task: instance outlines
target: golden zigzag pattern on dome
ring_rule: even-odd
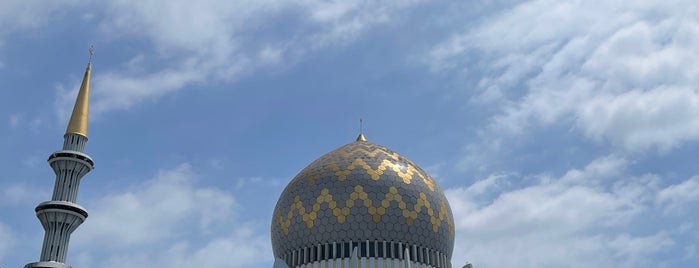
[[[417,218],[423,207],[425,207],[429,216],[434,232],[438,231],[443,221],[446,221],[449,228],[449,233],[453,236],[454,228],[449,217],[449,212],[445,201],[441,202],[439,213],[436,215],[426,195],[421,192],[419,197],[412,210],[408,208],[401,195],[396,187],[390,187],[388,192],[378,206],[373,206],[373,202],[364,191],[362,185],[357,185],[346,202],[344,207],[339,207],[327,188],[321,189],[321,194],[317,197],[315,202],[308,213],[298,194],[294,199],[285,218],[280,210],[276,217],[280,226],[286,235],[288,235],[291,221],[294,216],[294,212],[298,212],[298,214],[306,224],[307,229],[313,228],[318,213],[322,204],[327,203],[338,223],[344,224],[356,200],[362,200],[364,204],[375,223],[381,222],[382,217],[391,206],[394,200],[401,212],[409,227],[411,226]]]
[[[416,168],[413,164],[408,161],[403,172],[400,164],[384,159],[381,163],[375,170],[368,163],[359,157],[354,159],[350,165],[343,169],[335,161],[325,164],[319,169],[314,171],[311,167],[301,171],[300,177],[304,177],[308,179],[308,183],[312,186],[325,173],[330,170],[334,172],[339,181],[344,181],[351,172],[357,167],[361,167],[370,175],[373,180],[379,180],[381,176],[388,167],[392,170],[407,184],[411,184],[415,173],[424,182],[431,191],[434,191],[435,183],[433,179],[427,174],[425,174]],[[397,153],[388,154],[385,150],[378,148],[372,151],[369,151],[363,148],[356,148],[348,152],[339,149],[337,153],[342,155],[348,157],[358,152],[364,152],[367,156],[374,157],[380,152],[384,153],[395,161],[399,160]],[[319,160],[333,156],[334,153],[325,156]]]
[[[411,184],[413,179],[413,175],[417,175],[427,186],[433,192],[435,183],[431,177],[423,175],[423,173],[417,170],[414,166],[407,164],[404,173],[401,169],[401,165],[395,163],[385,159],[381,163],[375,170],[361,158],[355,158],[347,168],[343,169],[338,166],[336,162],[332,162],[325,165],[315,172],[310,170],[301,175],[308,178],[309,185],[314,185],[317,180],[327,171],[332,170],[340,181],[344,181],[356,167],[361,167],[371,176],[372,180],[379,180],[381,176],[388,167],[395,172],[401,178],[405,184]]]
[[[339,150],[335,152],[335,153],[348,157],[358,152],[362,152],[367,156],[372,157],[376,157],[377,153],[382,153],[388,157],[392,158],[394,160],[398,160],[400,155],[394,152],[389,154],[385,149],[381,148],[377,148],[371,151],[361,147],[357,147],[347,152],[343,150]]]

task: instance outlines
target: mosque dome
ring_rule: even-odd
[[[361,134],[355,142],[349,143],[322,156],[303,169],[285,188],[276,205],[271,226],[272,245],[275,257],[285,261],[290,267],[318,261],[348,257],[351,248],[358,248],[360,257],[367,257],[402,259],[404,251],[409,250],[410,260],[436,267],[451,267],[450,261],[454,242],[454,226],[452,213],[445,195],[429,174],[406,158],[387,148],[368,141]]]

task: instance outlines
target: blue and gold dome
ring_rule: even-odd
[[[451,210],[443,192],[430,175],[406,158],[380,145],[366,141],[361,134],[355,142],[349,143],[320,157],[305,168],[290,182],[281,195],[274,211],[271,232],[274,255],[292,266],[326,259],[346,257],[350,248],[359,247],[364,257],[402,258],[400,253],[406,249],[416,252],[424,262],[433,263],[432,267],[448,267],[454,245],[454,225]]]

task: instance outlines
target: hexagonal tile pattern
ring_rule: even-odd
[[[454,231],[453,217],[444,193],[428,174],[406,158],[382,146],[366,141],[357,141],[341,147],[322,156],[303,169],[289,184],[280,197],[275,208],[271,230],[273,248],[275,257],[288,256],[295,250],[333,242],[362,241],[391,241],[428,248],[450,257],[453,249]]]

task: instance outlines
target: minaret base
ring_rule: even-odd
[[[33,262],[35,263],[30,263],[24,266],[24,268],[71,268],[73,267],[66,264],[57,262]]]

